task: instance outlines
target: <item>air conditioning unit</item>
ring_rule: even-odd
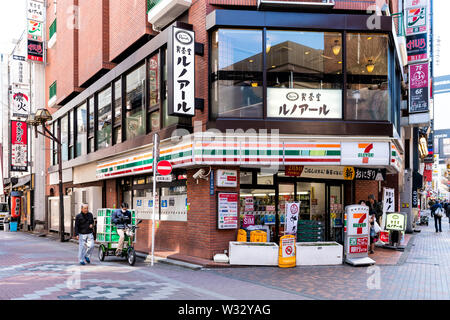
[[[152,26],[155,31],[159,31],[180,16],[184,12],[192,5],[192,0],[160,0],[148,13],[148,21]]]

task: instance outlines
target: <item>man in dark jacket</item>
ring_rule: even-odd
[[[116,250],[116,256],[120,256],[122,252],[124,244],[125,232],[124,234],[125,224],[130,224],[131,222],[131,213],[128,209],[128,204],[126,203],[122,203],[121,205],[121,209],[119,209],[115,210],[112,216],[112,221],[116,226],[118,235],[120,236],[117,249]]]
[[[442,232],[441,221],[441,219],[443,215],[443,209],[441,204],[439,200],[431,207],[432,216],[433,214],[434,216],[436,233],[441,232]],[[438,211],[439,209],[439,213]]]
[[[89,212],[87,203],[81,206],[81,213],[78,214],[75,219],[75,234],[79,243],[79,247],[78,256],[80,265],[85,265],[85,261],[90,264],[90,258],[92,251],[94,247],[94,240],[93,233],[94,219],[92,213]]]
[[[368,201],[367,205],[369,206],[369,215],[375,215],[377,223],[381,226],[381,221],[380,221],[383,214],[383,211],[381,202],[377,202],[373,194],[372,194],[368,196]]]

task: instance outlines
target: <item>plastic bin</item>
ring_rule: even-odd
[[[247,240],[247,232],[245,230],[241,229],[238,232],[237,241],[240,242],[246,242]]]
[[[266,242],[267,238],[267,233],[263,231],[259,230],[255,230],[250,232],[250,242]]]
[[[3,226],[3,231],[8,232],[9,232],[9,223],[4,223]]]
[[[10,222],[9,224],[10,232],[17,232],[18,223],[16,222]]]

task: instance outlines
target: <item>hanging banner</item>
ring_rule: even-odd
[[[286,220],[285,235],[296,235],[297,233],[298,217],[300,205],[301,202],[295,202],[291,203],[286,203],[285,208]]]
[[[406,43],[408,59],[408,62],[422,61],[428,59],[427,47],[428,45],[428,34],[426,33],[421,34],[411,35],[406,37]]]
[[[27,118],[29,114],[30,110],[30,103],[29,92],[28,90],[18,89],[14,88],[13,90],[12,88],[12,116],[15,117],[20,117]]]
[[[267,117],[282,118],[293,118],[298,119],[309,118],[332,119],[338,119],[342,118],[342,90],[326,89],[300,89],[278,88],[267,88]]]
[[[394,189],[388,188],[384,188],[383,197],[383,211],[387,213],[391,212],[395,212],[395,194]]]
[[[27,3],[27,18],[28,20],[32,20],[40,22],[44,22],[45,6],[43,2],[39,1],[32,0],[28,0]]]
[[[11,171],[28,171],[27,164],[27,123],[20,121],[16,121],[12,120],[11,123],[11,153],[10,155]]]
[[[36,41],[32,40],[28,40],[27,50],[28,54],[28,60],[40,62],[43,62],[43,43],[41,42]]]
[[[27,20],[28,39],[40,42],[44,41],[43,40],[43,23],[41,22],[36,21],[32,20]]]
[[[238,193],[218,193],[218,229],[237,229],[239,220],[238,219]]]
[[[195,116],[195,32],[175,27],[172,30],[172,35],[170,43],[171,47],[172,65],[172,79],[169,90],[169,115],[180,116]]]
[[[409,75],[410,79],[409,84],[409,113],[428,112],[429,110],[429,63],[423,63],[421,64],[409,65]]]

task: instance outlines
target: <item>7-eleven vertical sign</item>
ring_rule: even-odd
[[[347,234],[350,236],[357,236],[366,235],[369,233],[368,222],[369,208],[366,206],[351,206],[348,211],[346,215],[347,215]]]

